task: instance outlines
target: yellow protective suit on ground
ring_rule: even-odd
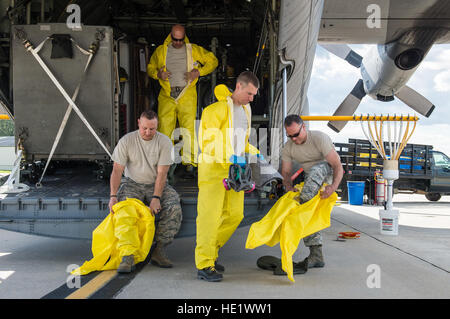
[[[197,270],[213,266],[218,256],[219,249],[227,242],[243,218],[244,198],[244,192],[226,191],[222,182],[224,178],[228,177],[228,173],[230,164],[229,159],[234,153],[232,142],[233,130],[233,102],[231,98],[231,93],[225,85],[218,85],[215,89],[215,95],[219,101],[206,107],[202,115],[199,131],[199,141],[201,152],[198,167],[198,184],[199,188],[197,210],[197,243],[195,251],[195,259]],[[248,138],[250,134],[251,120],[251,110],[249,104],[244,106],[246,112],[248,125],[247,131],[245,152],[252,154],[260,153],[257,149],[248,143]]]
[[[106,270],[117,269],[123,256],[134,255],[134,260],[136,264],[145,260],[150,250],[152,244],[155,231],[154,217],[151,213],[149,207],[143,204],[140,200],[132,198],[128,198],[124,201],[119,202],[113,206],[114,213],[111,212],[93,232],[92,245],[92,250],[93,258],[85,263],[79,268],[72,271],[72,274],[81,275],[85,275],[93,271],[102,271]]]
[[[183,140],[188,144],[183,146],[183,149],[190,150],[190,154],[183,154],[182,159],[183,164],[191,164],[196,166],[197,152],[198,148],[195,136],[195,124],[197,109],[197,94],[196,85],[198,78],[191,82],[189,82],[176,99],[170,97],[171,89],[169,80],[164,81],[157,77],[158,70],[163,67],[167,71],[166,59],[167,55],[167,48],[171,43],[171,35],[169,34],[163,44],[158,47],[151,56],[147,69],[148,75],[159,82],[161,86],[161,90],[158,99],[158,108],[159,126],[158,131],[166,135],[173,140],[172,133],[176,127],[177,118],[181,129],[180,134],[184,135]],[[186,72],[190,72],[195,68],[199,71],[201,77],[212,72],[218,65],[218,61],[214,54],[195,44],[190,44],[186,35],[185,40],[185,45],[187,53],[187,61]],[[189,134],[190,138],[185,137]]]
[[[278,200],[262,220],[253,224],[250,228],[246,244],[246,249],[252,249],[265,244],[271,247],[279,243],[282,254],[282,268],[287,274],[289,279],[294,283],[292,257],[297,249],[301,239],[330,226],[330,215],[337,198],[336,192],[326,199],[320,199],[320,192],[314,197],[304,204],[300,204],[296,198],[300,193],[290,191]],[[295,187],[300,191],[303,186],[303,182]]]

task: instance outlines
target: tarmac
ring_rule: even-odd
[[[325,267],[309,269],[307,273],[295,276],[295,282],[291,282],[286,276],[276,276],[270,271],[257,268],[255,260],[264,255],[281,256],[279,245],[273,247],[263,246],[252,250],[244,249],[249,227],[240,227],[219,253],[219,262],[226,267],[223,282],[213,283],[197,280],[194,258],[195,237],[178,238],[168,247],[167,252],[174,265],[172,269],[162,269],[148,263],[111,297],[118,299],[318,299],[340,298],[351,299],[450,299],[450,197],[445,196],[438,202],[428,202],[423,195],[396,194],[394,198],[394,207],[400,209],[399,234],[395,236],[380,235],[378,211],[383,207],[365,205],[359,206],[342,203],[333,209],[330,227],[322,231]],[[40,298],[65,285],[68,279],[67,266],[73,264],[80,264],[91,258],[90,241],[54,239],[21,234],[0,230],[0,299]],[[360,239],[338,240],[339,233],[345,231],[360,232]],[[309,254],[302,241],[293,259],[299,262]]]

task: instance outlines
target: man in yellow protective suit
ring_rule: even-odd
[[[305,203],[311,199],[318,193],[324,182],[328,184],[321,193],[321,198],[327,198],[337,190],[343,176],[343,170],[339,155],[338,155],[330,138],[323,132],[311,130],[307,130],[301,117],[295,114],[286,116],[284,123],[286,134],[290,139],[284,146],[282,150],[282,171],[283,181],[286,191],[295,191],[290,177],[292,173],[292,162],[295,161],[299,163],[304,170],[306,176],[303,188],[300,194],[300,204]],[[310,253],[307,258],[308,262],[308,268],[319,267],[324,267],[324,262],[322,250],[322,239],[320,231],[304,238],[304,245],[310,248]]]
[[[171,32],[162,45],[158,46],[152,55],[147,68],[148,75],[154,79],[159,80],[161,89],[158,100],[159,131],[173,140],[172,134],[176,126],[177,118],[180,126],[184,141],[183,150],[182,161],[188,172],[192,172],[193,168],[196,164],[197,147],[195,137],[195,124],[197,109],[197,93],[196,86],[199,76],[204,76],[212,72],[218,66],[218,61],[214,54],[195,44],[190,43],[185,34],[185,28],[180,25],[173,25]]]
[[[231,163],[242,163],[245,153],[258,154],[258,150],[248,143],[251,125],[251,109],[249,104],[257,93],[259,86],[259,80],[253,73],[246,71],[238,76],[235,89],[233,93],[224,85],[218,85],[214,91],[218,101],[204,109],[199,130],[199,143],[201,151],[198,167],[198,187],[199,187],[196,224],[197,228],[195,256],[196,267],[198,271],[198,278],[207,281],[221,281],[224,267],[216,262],[219,250],[228,240],[234,232],[243,218],[244,198],[244,191],[226,190],[223,184],[223,179],[227,177]]]

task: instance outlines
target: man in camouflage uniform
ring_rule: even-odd
[[[172,162],[172,150],[173,146],[169,138],[156,130],[158,125],[158,119],[155,112],[148,110],[143,112],[138,121],[138,130],[129,133],[122,137],[115,148],[112,157],[114,165],[110,180],[110,201],[109,206],[111,210],[114,204],[127,198],[136,198],[148,205],[155,218],[156,226],[154,239],[156,246],[151,257],[151,263],[163,268],[171,268],[172,264],[165,254],[164,247],[172,242],[180,227],[182,218],[182,213],[179,195],[167,182],[167,173]],[[117,272],[131,272],[134,267],[134,255],[124,256]]]
[[[182,214],[179,195],[171,185],[167,184],[165,186],[160,200],[161,206],[159,213],[155,214],[155,220],[157,224],[157,227],[155,231],[155,241],[166,246],[172,242],[180,227],[182,218]],[[154,184],[140,184],[127,177],[123,177],[117,194],[118,201],[122,201],[128,198],[135,198],[139,199],[145,203],[150,203],[154,192]],[[154,263],[155,254],[155,251],[152,256],[152,261]],[[166,261],[161,264],[166,264]]]
[[[308,131],[299,115],[290,115],[286,117],[284,124],[287,136],[291,139],[284,146],[282,152],[282,167],[283,183],[287,191],[295,191],[291,181],[292,167],[292,162],[295,161],[301,165],[305,172],[305,177],[303,189],[299,196],[300,203],[304,203],[312,199],[319,191],[324,183],[328,184],[321,193],[321,198],[327,198],[336,191],[341,181],[343,174],[343,170],[339,156],[335,149],[331,140],[326,134],[319,131]],[[319,267],[324,267],[324,261],[322,251],[322,237],[320,231],[304,238],[304,243],[310,250],[310,255],[306,258],[308,262],[308,268]]]

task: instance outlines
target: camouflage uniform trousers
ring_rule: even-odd
[[[300,195],[300,203],[304,203],[310,200],[318,193],[324,182],[331,184],[333,175],[333,171],[331,167],[328,163],[324,161],[317,164],[313,166],[307,174],[304,182],[304,186]],[[304,238],[304,243],[306,247],[318,245],[322,245],[322,237],[320,232],[317,232]]]
[[[166,245],[170,244],[180,229],[182,218],[182,212],[179,195],[169,184],[165,185],[161,198],[161,211],[157,214],[155,214],[155,221],[156,225],[154,241]],[[150,205],[154,190],[154,184],[143,184],[134,182],[131,178],[123,177],[118,192],[118,201],[126,200],[126,198],[135,198],[141,200],[146,205]]]

